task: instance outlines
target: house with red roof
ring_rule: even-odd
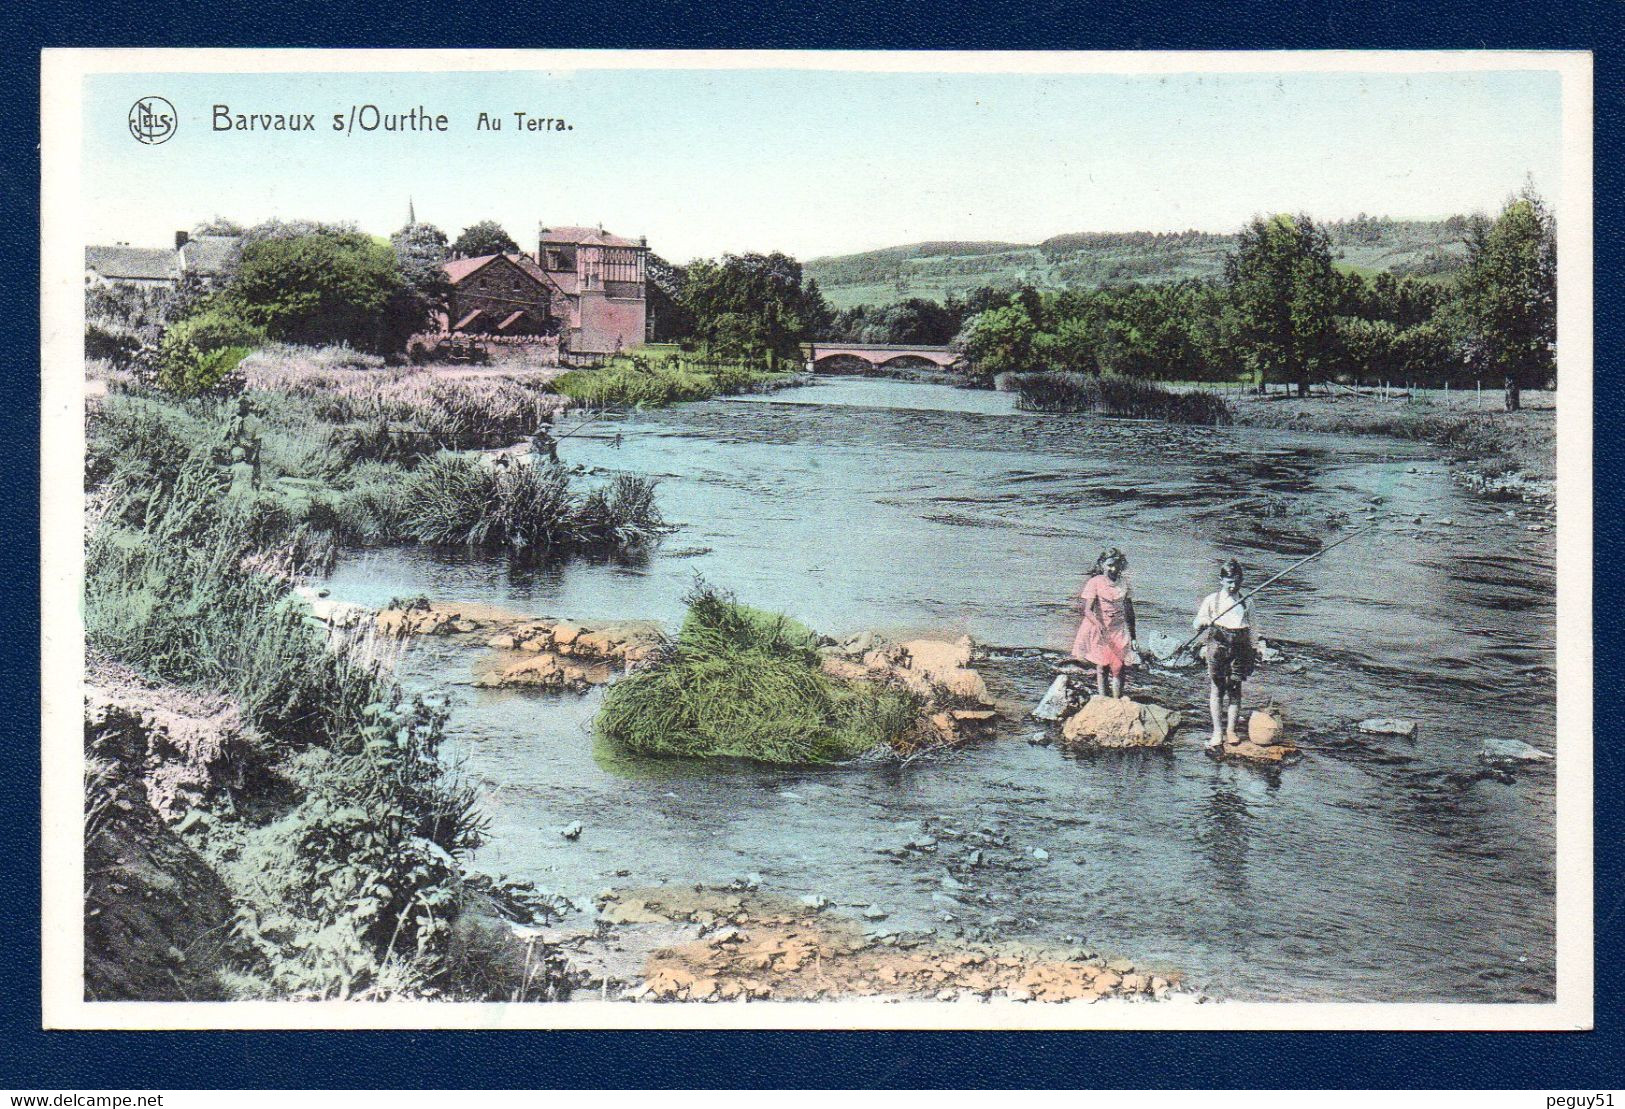
[[[540,227],[536,254],[510,254],[450,259],[444,266],[450,285],[448,330],[472,334],[537,335],[558,334],[565,349],[574,354],[611,354],[647,341],[652,323],[647,300],[647,241],[626,239],[595,227]]]
[[[450,331],[472,334],[517,335],[558,335],[567,317],[567,308],[557,288],[529,256],[522,254],[496,254],[477,257],[449,259],[443,266],[451,287],[448,299],[447,325]]]

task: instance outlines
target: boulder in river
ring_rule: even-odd
[[[1178,651],[1184,640],[1178,636],[1162,631],[1152,631],[1141,641],[1141,645],[1154,660],[1163,666],[1183,668],[1196,665],[1199,659],[1193,651]]]
[[[1252,713],[1248,719],[1245,732],[1227,739],[1223,746],[1211,752],[1221,758],[1237,758],[1258,763],[1280,763],[1296,758],[1299,752],[1295,742],[1285,733],[1279,713],[1260,710]]]
[[[1278,716],[1262,710],[1253,712],[1248,719],[1247,728],[1247,737],[1250,742],[1262,747],[1277,745],[1285,742],[1282,732],[1282,725]]]
[[[1058,674],[1041,700],[1031,713],[1034,718],[1047,721],[1059,721],[1076,705],[1078,697],[1076,690],[1076,675],[1069,671]]]
[[[1067,719],[1062,729],[1063,743],[1110,748],[1162,746],[1181,722],[1181,714],[1151,703],[1142,703],[1127,697],[1118,698],[1093,696],[1075,713]]]
[[[974,645],[968,636],[953,640],[921,638],[901,643],[886,643],[873,633],[866,633],[824,651],[820,666],[825,674],[844,682],[867,682],[898,687],[918,696],[922,703],[926,746],[947,745],[988,735],[998,714],[982,677],[971,665]],[[878,644],[855,658],[856,648],[872,644]]]

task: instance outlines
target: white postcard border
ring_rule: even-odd
[[[1594,979],[1592,794],[1592,59],[1590,53],[1530,51],[981,52],[787,51],[60,49],[42,52],[41,359],[42,1024],[49,1029],[621,1028],[1117,1029],[1576,1030],[1592,1027]],[[1023,73],[1254,73],[1539,70],[1557,73],[1562,81],[1562,167],[1559,205],[1559,348],[1557,506],[1557,994],[1550,1004],[1098,1003],[1094,1005],[845,1001],[730,1004],[343,1002],[87,1002],[83,1000],[83,668],[84,386],[83,363],[82,103],[85,77],[103,73],[174,73],[547,71],[653,68]]]

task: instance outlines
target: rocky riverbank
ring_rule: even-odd
[[[595,929],[520,931],[545,946],[575,986],[574,998],[653,1002],[804,1001],[864,998],[886,1000],[1076,1002],[1166,1000],[1180,990],[1181,974],[1173,969],[1146,967],[1085,948],[972,942],[886,927],[887,911],[876,905],[839,913],[815,896],[796,901],[756,890],[750,882],[727,888],[677,885],[603,892],[597,899],[599,923]]]

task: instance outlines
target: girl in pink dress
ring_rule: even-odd
[[[1102,553],[1081,593],[1084,615],[1073,644],[1072,656],[1096,666],[1097,695],[1105,697],[1107,671],[1111,676],[1112,697],[1123,696],[1123,669],[1140,661],[1135,651],[1136,629],[1131,587],[1125,577],[1127,560],[1120,550],[1112,548]]]

